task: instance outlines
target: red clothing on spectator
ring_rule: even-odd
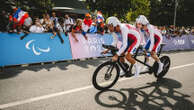
[[[90,27],[92,23],[92,19],[87,19],[89,20],[85,19],[84,20],[84,24]]]
[[[73,29],[77,31],[78,32],[82,31],[82,27],[80,26],[75,25],[74,27],[73,25]]]
[[[9,15],[9,21],[13,21],[13,16],[11,15]]]
[[[28,13],[27,13],[25,14],[24,14],[19,22],[19,25],[23,25],[25,20],[25,19],[29,17]]]
[[[17,19],[15,18],[11,15],[9,15],[9,22],[13,22],[13,28],[15,29],[17,27],[18,23]]]

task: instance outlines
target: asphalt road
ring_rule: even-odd
[[[157,81],[153,75],[142,75],[138,77],[127,78],[120,78],[116,85],[108,91],[101,92],[95,89],[92,85],[92,75],[96,67],[100,64],[109,59],[105,58],[85,61],[80,61],[67,63],[53,64],[38,66],[23,67],[9,68],[0,73],[0,110],[194,110],[194,51],[188,52],[182,52],[166,54],[171,57],[172,64],[170,70],[163,80]]]

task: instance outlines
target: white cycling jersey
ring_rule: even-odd
[[[124,51],[128,48],[126,47],[131,44],[128,44],[128,40],[130,40],[130,37],[128,36],[133,35],[135,38],[137,43],[135,45],[131,45],[134,47],[132,47],[133,49],[138,47],[140,43],[140,41],[141,37],[140,39],[140,33],[139,32],[136,28],[136,27],[130,24],[120,24],[120,26],[121,34],[120,32],[122,39],[122,46],[117,53],[118,56],[119,54],[119,56],[124,52],[126,52]]]
[[[147,30],[144,31],[147,32],[149,36],[149,39],[151,42],[149,49],[150,52],[154,47],[155,38],[154,38],[156,34],[160,39],[161,41],[160,40],[160,45],[162,41],[162,34],[161,33],[157,28],[150,24],[147,25]]]

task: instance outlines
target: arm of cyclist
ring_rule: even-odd
[[[150,51],[151,52],[154,46],[154,31],[151,25],[149,25],[147,26],[148,30],[149,34],[150,34],[150,38],[151,42],[150,47],[148,51]]]
[[[123,42],[122,40],[122,46],[117,53],[118,57],[119,56],[124,52],[127,47],[128,41],[127,43],[128,38],[128,34],[127,30],[129,29],[120,29],[122,30],[121,33],[122,38]]]
[[[112,57],[113,62],[114,61],[117,61],[118,60],[118,56],[119,56],[124,52],[127,47],[128,41],[127,43],[128,38],[128,34],[127,30],[129,29],[121,29],[122,31],[121,30],[121,34],[123,41],[122,42],[122,46],[117,53],[117,54]]]
[[[111,45],[115,47],[117,47],[118,39],[118,37],[116,33],[114,32],[111,33],[111,34],[113,38],[113,41]],[[110,50],[111,49],[107,49],[102,52],[100,53],[103,54],[107,54]]]

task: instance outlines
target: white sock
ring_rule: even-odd
[[[134,66],[136,69],[138,65],[137,64],[136,62],[134,65]]]
[[[134,65],[135,69],[139,68],[139,66],[136,62]]]
[[[160,65],[163,63],[159,60],[158,63]]]
[[[149,65],[149,61],[144,62],[148,65]]]
[[[136,78],[138,76],[140,71],[138,70],[140,69],[138,64],[136,63],[135,62],[134,66],[136,70],[135,75]],[[139,72],[137,74],[137,69]]]

